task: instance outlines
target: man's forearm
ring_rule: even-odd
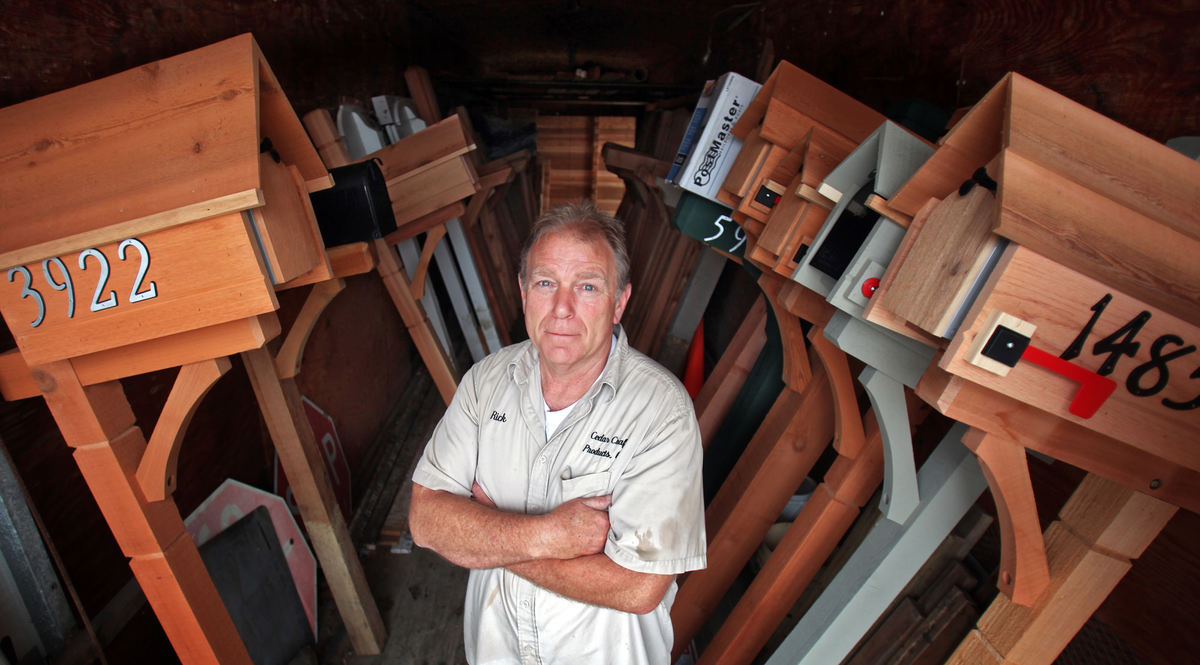
[[[435,551],[454,564],[470,568],[493,568],[536,559],[568,559],[601,551],[608,531],[607,507],[610,501],[606,496],[573,500],[544,515],[532,515],[498,510],[490,500],[480,501],[414,484],[409,517],[410,530],[415,544]]]
[[[481,504],[469,498],[414,485],[412,505],[409,516],[409,525],[415,544],[433,550],[451,562],[467,568],[493,568],[538,558],[541,554],[536,550],[540,539],[535,516],[505,512]]]
[[[512,572],[548,590],[579,601],[632,613],[644,614],[653,610],[661,601],[673,579],[674,575],[661,575],[632,571],[613,562],[607,555],[601,553],[564,560],[539,560],[527,561],[506,566]]]

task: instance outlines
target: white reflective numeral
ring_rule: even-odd
[[[94,312],[117,306],[116,291],[110,291],[107,298],[101,301],[109,275],[110,270],[107,258],[100,252],[93,248],[81,251],[78,263],[80,269],[86,270],[86,259],[90,256],[95,257],[100,267],[100,274],[89,309]]]
[[[72,280],[68,270],[64,262],[58,257],[43,260],[42,265],[42,270],[44,278],[51,288],[57,291],[65,291],[68,298],[68,318],[73,318],[75,306],[75,297]],[[49,268],[52,265],[56,265],[59,269],[63,277],[63,281],[60,283],[55,280]]]
[[[32,276],[29,270],[23,266],[11,268],[8,272],[8,282],[15,282],[14,277],[17,273],[24,277],[24,283],[20,296],[23,299],[27,297],[31,297],[36,301],[38,309],[38,313],[30,327],[38,327],[42,322],[45,316],[45,304],[43,298],[39,292],[31,287],[32,283]]]
[[[118,248],[118,255],[121,260],[126,260],[126,247],[134,247],[139,253],[140,261],[138,271],[129,298],[129,303],[155,298],[157,294],[155,282],[150,281],[148,287],[145,291],[141,291],[142,286],[150,265],[150,254],[144,243],[134,237],[123,241]]]

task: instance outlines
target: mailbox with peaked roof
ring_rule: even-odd
[[[333,274],[307,194],[333,182],[252,36],[247,34],[1,110],[0,117],[0,309],[18,348],[0,355],[0,391],[8,400],[43,395],[110,528],[183,663],[249,663],[248,655],[172,500],[180,442],[199,401],[231,365],[227,356],[241,354],[267,426],[300,507],[311,540],[358,653],[379,653],[386,635],[303,413],[294,378],[306,335],[325,304],[343,285]],[[139,427],[117,378],[178,366],[180,371],[148,440]],[[276,290],[316,283],[276,359],[264,344],[281,333]]]
[[[28,364],[99,353],[119,347],[242,320],[276,310],[275,285],[328,266],[306,192],[330,186],[329,175],[251,35],[245,35],[0,110],[0,270],[0,308]]]

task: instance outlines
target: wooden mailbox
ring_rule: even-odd
[[[878,326],[876,342],[895,332],[934,354],[904,385],[933,408],[962,423],[959,439],[978,458],[921,490],[921,505],[968,506],[986,481],[996,498],[1003,544],[998,597],[949,663],[1050,663],[1177,509],[1200,510],[1200,414],[1200,298],[1196,292],[1200,164],[1013,73],[1006,77],[932,149],[894,131],[909,143],[903,177],[872,191],[862,204],[887,219],[898,241],[879,254],[874,230],[849,258],[854,265],[868,258],[880,265],[870,273],[851,271],[836,285],[799,279],[774,298],[805,319],[820,325],[813,297],[838,307],[825,329],[844,323]],[[781,65],[737,125],[747,143],[721,192],[747,235],[746,259],[779,273],[798,267],[790,254],[835,220],[837,208],[812,226],[795,211],[824,199],[841,205],[863,182],[837,183],[858,156],[898,158],[883,126],[872,139],[840,133],[859,144],[813,191],[801,192],[816,132],[834,122],[867,122],[868,115],[828,114],[843,101],[827,94],[790,95],[812,82]],[[815,567],[830,553],[823,541],[845,530],[815,501],[800,518],[701,658],[703,663],[750,662],[784,613]],[[769,663],[832,663],[845,656],[877,615],[858,609],[845,618],[825,607],[806,616]],[[1025,457],[1027,447],[1090,472],[1054,523],[1042,534]],[[922,532],[896,522],[869,535],[870,575],[897,576],[897,569],[875,564],[901,547],[881,536]],[[826,590],[835,601],[883,593],[852,573]],[[863,457],[857,468],[875,483],[880,464]],[[878,431],[890,418],[870,421],[868,450],[879,446]],[[973,488],[947,500],[936,494],[952,482]],[[843,333],[829,339],[853,356]],[[864,377],[876,416],[885,415]],[[875,362],[859,357],[870,366],[863,376],[879,376]],[[839,462],[860,462],[841,449]],[[881,170],[864,162],[861,176]],[[676,604],[691,600],[684,586]]]
[[[1194,211],[1200,200],[1200,164],[1018,75],[1006,75],[940,142],[938,150],[887,203],[913,221],[865,314],[867,319],[920,339],[942,338],[938,362],[924,375],[916,393],[944,413],[975,428],[965,442],[978,456],[998,504],[1004,549],[999,585],[1010,598],[998,600],[952,662],[975,662],[972,649],[984,642],[1008,661],[1050,662],[1179,506],[1200,510],[1200,458],[1193,443],[1200,439],[1200,356],[1195,355],[1200,334],[1195,260],[1200,234]],[[1079,537],[1064,541],[1057,522],[1042,537],[1022,447],[1042,452],[1091,472],[1098,480],[1081,487],[1059,519]],[[1098,502],[1140,511],[1143,528],[1126,532],[1119,509],[1106,517]],[[1115,564],[1081,573],[1076,549]],[[1092,593],[1071,596],[1062,590],[1079,581],[1087,576]],[[1011,604],[1028,606],[1017,623],[993,617],[1009,616]],[[1107,479],[1106,498],[1095,490],[1100,478]],[[1110,539],[1114,530],[1128,534],[1118,543]]]
[[[0,385],[7,399],[43,395],[102,511],[172,643],[184,662],[249,663],[249,658],[184,526],[172,498],[179,442],[199,400],[230,366],[227,356],[242,353],[267,423],[297,495],[309,533],[358,651],[378,653],[384,632],[332,494],[310,430],[297,413],[298,394],[288,372],[279,372],[264,343],[280,334],[275,290],[290,285],[321,282],[313,293],[326,299],[337,291],[307,194],[332,184],[328,174],[252,36],[246,34],[0,111],[0,309],[18,347],[0,358]],[[136,423],[117,378],[181,365],[181,369],[162,415],[148,440]]]

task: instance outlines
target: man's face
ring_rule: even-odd
[[[547,368],[561,374],[587,370],[607,357],[613,324],[619,322],[631,291],[629,284],[617,293],[617,278],[613,253],[605,240],[599,236],[581,237],[568,229],[543,236],[531,247],[527,262],[527,274],[520,282],[527,331]]]

